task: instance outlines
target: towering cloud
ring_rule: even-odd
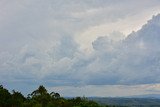
[[[28,45],[24,46],[20,51],[20,52],[15,55],[8,53],[1,53],[0,72],[1,70],[1,81],[9,81],[30,82],[34,82],[33,80],[37,81],[36,83],[40,82],[52,85],[95,85],[118,84],[137,84],[152,83],[156,83],[160,82],[159,76],[160,64],[160,50],[159,45],[160,35],[160,15],[156,15],[150,20],[137,32],[133,32],[124,39],[114,40],[110,37],[116,36],[114,32],[111,36],[107,36],[99,37],[92,43],[93,47],[93,51],[91,54],[87,55],[78,51],[78,46],[70,36],[65,36],[48,50],[43,51],[32,46]]]
[[[116,3],[110,0],[88,0],[84,1],[56,0],[22,0],[24,1],[17,0],[13,1],[1,0],[0,3],[0,60],[0,84],[8,84],[11,86],[16,83],[17,88],[21,86],[17,84],[27,84],[34,86],[37,84],[44,84],[50,86],[64,86],[103,85],[135,84],[154,83],[159,83],[160,81],[159,75],[160,65],[160,15],[156,15],[137,31],[125,36],[130,31],[135,29],[144,22],[144,18],[148,18],[151,14],[155,14],[159,9],[159,0],[153,0],[154,2],[147,0],[147,2],[141,1],[130,1],[126,0],[122,1],[116,0]]]
[[[160,20],[160,15],[156,15],[158,16],[153,16],[152,20],[149,20],[147,24],[144,25],[139,31],[131,33],[128,37],[121,41],[114,44],[113,43],[113,42],[108,39],[103,37],[97,39],[93,44],[94,49],[98,50],[97,49],[97,47],[99,47],[98,49],[105,50],[105,54],[101,54],[103,57],[100,62],[103,62],[103,66],[100,67],[104,68],[106,69],[102,70],[107,76],[107,73],[110,78],[109,74],[110,76],[111,74],[107,72],[115,73],[113,75],[115,76],[117,80],[113,83],[116,84],[137,84],[150,83],[154,83],[159,82],[158,75],[157,77],[159,71],[160,57],[159,52],[160,54],[159,42],[160,38],[159,33],[160,35],[160,24],[159,26]],[[108,83],[108,81],[105,82]],[[110,54],[112,55],[107,55]]]

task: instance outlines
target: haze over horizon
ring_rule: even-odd
[[[0,60],[0,83],[11,90],[13,89],[18,90],[24,93],[28,93],[37,87],[42,84],[50,91],[56,91],[65,96],[99,96],[104,97],[113,96],[127,96],[149,94],[160,94],[160,37],[160,0],[147,0],[143,1],[133,0],[135,1],[127,0],[86,0],[82,1],[74,0],[75,1],[67,0],[16,0],[12,1],[6,0],[1,0],[0,3]]]

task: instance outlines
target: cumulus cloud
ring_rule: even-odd
[[[160,61],[158,44],[159,36],[159,20],[160,16],[159,15],[155,16],[154,16],[152,20],[149,20],[147,24],[142,27],[139,31],[131,33],[128,37],[124,39],[114,40],[108,36],[105,36],[99,37],[92,43],[94,51],[88,56],[84,54],[84,55],[78,55],[84,53],[81,53],[75,54],[74,58],[69,61],[73,62],[69,65],[69,69],[64,70],[67,71],[65,75],[62,74],[58,76],[61,78],[60,84],[62,81],[66,81],[68,86],[69,85],[102,85],[111,84],[109,85],[118,84],[140,84],[155,83],[159,83],[158,74]],[[74,82],[72,81],[70,80],[74,80]]]
[[[81,1],[59,0],[49,0],[45,1],[41,0],[26,0],[22,1],[18,0],[14,1],[0,0],[0,15],[1,13],[0,22],[0,68],[0,81],[5,84],[22,84],[16,87],[23,87],[22,83],[25,84],[33,84],[31,87],[37,84],[45,84],[49,86],[77,86],[90,85],[123,84],[134,84],[155,83],[160,82],[158,78],[159,73],[160,55],[159,43],[160,37],[159,38],[160,19],[160,15],[154,16],[152,20],[150,20],[138,31],[132,33],[126,37],[126,30],[130,29],[140,27],[135,24],[142,24],[145,20],[137,20],[142,15],[146,19],[152,14],[156,14],[159,9],[159,1],[155,0],[152,2],[148,0],[145,3],[137,1],[130,1],[126,0],[124,1],[114,0],[117,2],[102,0],[98,1],[94,0]],[[119,25],[123,25],[120,28]]]
[[[124,40],[116,41],[116,42],[111,39],[107,37],[102,37],[96,38],[98,39],[93,42],[93,47],[94,51],[91,56],[92,57],[85,62],[90,62],[88,63],[83,64],[80,66],[74,66],[78,64],[80,65],[84,60],[79,60],[74,65],[73,63],[72,69],[76,69],[78,75],[75,74],[74,77],[80,81],[82,81],[82,83],[95,85],[114,84],[139,84],[154,83],[158,83],[159,81],[158,77],[159,65],[159,60],[160,62],[159,55],[158,41],[159,39],[159,20],[160,16],[158,15],[151,20],[138,31],[131,34],[126,38]]]
[[[159,52],[160,52],[158,47],[159,35],[159,31],[158,29],[160,28],[159,23],[160,15],[155,16],[157,17],[153,17],[153,19],[148,21],[149,22],[145,25],[138,31],[131,34],[121,42],[118,42],[118,50],[117,48],[117,44],[113,46],[112,41],[110,44],[110,40],[108,43],[108,39],[104,39],[98,38],[93,44],[93,48],[94,47],[98,45],[101,50],[101,45],[102,47],[102,51],[106,49],[106,53],[100,57],[104,56],[103,57],[100,62],[106,63],[105,67],[104,64],[102,67],[106,69],[104,69],[106,73],[106,74],[111,70],[112,74],[114,72],[115,77],[118,77],[116,81],[114,82],[117,84],[137,84],[150,83],[154,83],[159,82],[157,75],[159,68]],[[110,56],[111,57],[107,58],[110,51],[113,52]],[[106,46],[104,49],[104,45]],[[108,63],[109,60],[109,65]]]

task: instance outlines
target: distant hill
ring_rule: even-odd
[[[107,105],[105,104],[119,106],[134,107],[160,107],[160,99],[152,98],[104,98],[100,97],[102,98],[98,97],[91,97],[88,99],[95,101],[100,104],[103,105]]]
[[[139,95],[129,96],[126,98],[147,98],[156,99],[160,99],[160,94],[147,94],[143,95]]]

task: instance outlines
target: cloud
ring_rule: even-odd
[[[35,84],[30,87],[33,87],[38,84],[45,84],[48,86],[83,86],[87,85],[126,84],[133,84],[156,83],[160,82],[158,78],[159,72],[159,62],[160,58],[159,53],[159,36],[160,16],[157,15],[140,29],[140,26],[145,23],[152,14],[158,13],[159,9],[159,1],[157,0],[152,1],[148,0],[145,2],[129,1],[125,0],[123,1],[115,0],[116,2],[109,0],[102,0],[98,1],[94,0],[79,1],[61,0],[49,0],[45,1],[41,0],[26,0],[22,1],[18,0],[10,2],[5,0],[0,0],[0,15],[1,13],[0,22],[0,68],[0,81],[5,84],[15,84],[19,87],[17,83],[22,84]],[[134,32],[127,36],[126,35],[133,30],[139,30]]]
[[[126,38],[124,40],[116,41],[111,41],[113,40],[107,37],[102,37],[96,38],[98,39],[93,42],[93,47],[94,51],[92,54],[90,59],[84,60],[78,60],[78,62],[74,63],[72,67],[72,69],[76,69],[74,75],[82,84],[93,85],[120,84],[141,84],[154,83],[158,83],[159,81],[158,77],[159,65],[159,61],[160,61],[158,44],[159,36],[159,20],[160,16],[158,15],[151,20],[138,31],[131,34]],[[83,61],[88,62],[90,63],[84,63],[83,65]],[[74,66],[76,65],[81,65],[79,66]]]
[[[145,95],[154,94],[159,94],[160,89],[159,91],[160,84],[145,84],[141,85],[90,85],[81,87],[65,86],[50,87],[48,88],[50,92],[51,91],[54,90],[60,93],[62,93],[63,96],[71,97],[78,96],[82,96],[80,97],[86,96],[91,97],[95,96],[94,97],[98,96],[105,97],[123,97],[121,96],[125,97],[129,96],[129,97],[137,95],[143,95],[147,94]]]
[[[158,15],[157,15],[145,25],[138,31],[131,34],[121,42],[117,42],[119,43],[115,45],[114,44],[103,37],[99,38],[93,43],[93,47],[99,46],[97,47],[102,50],[106,50],[104,54],[101,54],[102,60],[101,58],[99,62],[103,62],[102,66],[98,67],[99,68],[104,68],[104,70],[98,69],[100,70],[106,73],[103,74],[105,74],[112,75],[107,72],[109,72],[114,73],[114,77],[112,83],[115,79],[114,78],[116,78],[115,84],[135,84],[154,83],[159,82],[157,75],[159,68],[159,58],[160,56],[158,55],[160,51],[158,47],[159,35],[159,31],[158,29],[160,28],[159,23],[160,16]]]

